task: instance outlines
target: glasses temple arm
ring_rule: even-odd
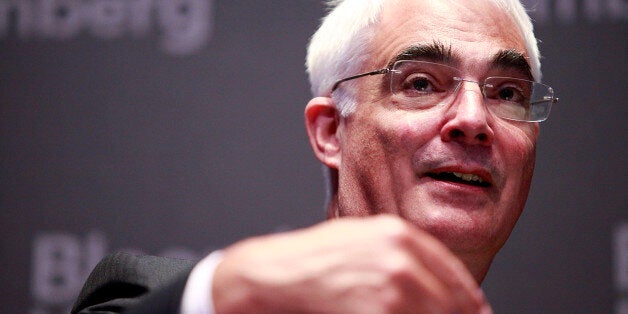
[[[549,96],[545,96],[542,100],[531,102],[530,101],[530,105],[532,105],[549,101],[551,101],[552,104],[554,104],[558,103],[559,99],[560,98],[557,98]]]
[[[367,76],[382,74],[385,74],[391,71],[388,67],[383,69],[377,70],[365,73],[360,74],[342,79],[336,82],[332,87],[331,92],[333,92],[337,89],[340,84],[346,81],[351,80],[362,77]]]

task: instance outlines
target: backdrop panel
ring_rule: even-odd
[[[103,255],[115,249],[196,259],[208,252],[248,236],[310,225],[324,219],[321,168],[310,151],[303,125],[303,110],[310,96],[304,68],[305,47],[326,9],[319,1],[293,0],[248,1],[242,0],[1,0],[0,5],[0,276],[0,307],[3,313],[66,313],[90,270]],[[527,207],[509,242],[497,258],[483,286],[497,313],[628,313],[628,213],[626,209],[626,99],[627,13],[625,0],[536,0],[525,2],[535,9],[534,18],[543,58],[544,81],[552,85],[561,99],[547,122],[542,123],[535,178]]]

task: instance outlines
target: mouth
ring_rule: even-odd
[[[469,185],[473,186],[482,187],[490,187],[491,183],[483,179],[479,176],[475,174],[466,173],[458,172],[448,172],[444,171],[440,172],[427,173],[426,175],[431,178],[437,180]]]

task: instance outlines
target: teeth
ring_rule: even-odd
[[[453,172],[453,175],[465,181],[473,181],[477,182],[482,183],[483,181],[479,176],[472,174],[461,173],[457,172]]]

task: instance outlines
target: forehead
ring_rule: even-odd
[[[437,42],[451,48],[451,52],[462,62],[461,66],[468,68],[481,67],[487,65],[499,51],[509,50],[522,52],[525,56],[525,45],[514,23],[506,11],[487,0],[475,0],[471,1],[459,0],[397,0],[384,7],[380,21],[376,26],[374,35],[370,61],[366,68],[385,66],[401,51],[418,44],[429,44]]]

